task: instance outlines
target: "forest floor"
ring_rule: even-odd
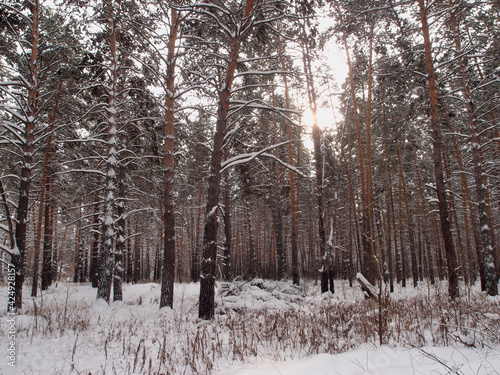
[[[175,284],[174,310],[167,308],[159,310],[160,285],[153,283],[123,285],[124,301],[109,304],[95,300],[96,292],[89,284],[60,283],[36,298],[29,297],[29,286],[24,289],[24,312],[15,317],[16,329],[16,355],[15,368],[9,365],[9,331],[11,322],[5,312],[0,313],[0,374],[119,374],[196,374],[243,375],[391,374],[500,374],[500,297],[488,297],[475,287],[462,289],[462,298],[452,302],[447,300],[445,283],[434,285],[420,283],[419,287],[397,288],[396,292],[382,302],[381,315],[378,301],[365,300],[358,286],[351,287],[345,282],[337,281],[335,294],[321,294],[313,281],[296,288],[288,282],[253,280],[253,282],[217,283],[216,316],[211,322],[197,319],[199,284]],[[0,287],[0,306],[6,306],[7,286]],[[379,345],[380,331],[384,345]]]

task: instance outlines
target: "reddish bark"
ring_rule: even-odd
[[[424,0],[418,0],[422,30],[424,41],[425,56],[428,78],[431,115],[430,124],[430,130],[432,135],[434,167],[434,171],[439,208],[440,220],[448,270],[448,289],[449,297],[453,299],[459,297],[458,278],[456,270],[456,254],[452,236],[450,218],[446,194],[446,187],[444,182],[441,149],[441,136],[438,124],[438,105],[436,83],[436,78],[433,63],[431,43],[429,33],[426,10]]]
[[[223,85],[220,91],[213,148],[211,158],[206,207],[206,217],[203,240],[203,256],[201,268],[201,275],[199,305],[199,317],[203,319],[212,319],[214,315],[214,306],[217,245],[217,236],[218,228],[217,213],[219,202],[221,172],[220,174],[222,160],[223,146],[229,108],[229,101],[241,44],[251,22],[250,15],[254,5],[254,0],[247,0],[244,12],[239,30],[231,40],[229,50],[228,63],[226,67]]]
[[[164,134],[164,197],[163,214],[164,236],[164,244],[163,265],[161,275],[161,285],[160,308],[167,306],[173,308],[174,278],[176,253],[175,240],[175,214],[174,191],[174,167],[175,163],[174,150],[174,115],[175,93],[175,64],[176,58],[175,53],[179,22],[177,9],[171,8],[171,19],[168,48],[167,64],[167,91],[165,107],[166,107]]]

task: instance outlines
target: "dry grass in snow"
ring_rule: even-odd
[[[2,358],[0,365],[0,373],[32,374],[208,374],[224,370],[226,375],[237,364],[267,361],[274,363],[311,357],[322,353],[335,354],[357,349],[378,350],[378,305],[376,301],[365,300],[358,288],[350,288],[343,282],[337,282],[337,293],[321,295],[311,282],[299,288],[284,282],[256,280],[249,282],[218,283],[217,314],[213,321],[201,321],[197,317],[198,284],[175,284],[175,308],[158,310],[160,287],[156,284],[125,285],[124,301],[110,304],[95,300],[96,291],[88,285],[60,284],[36,299],[24,298],[24,314],[17,316],[17,366],[14,372]],[[500,299],[488,297],[474,289],[466,290],[460,300],[452,302],[447,299],[445,286],[426,286],[422,288],[399,290],[384,301],[383,318],[383,342],[392,350],[418,350],[425,347],[448,347],[485,354],[485,358],[495,357],[500,366]],[[0,348],[3,353],[7,352],[7,340],[3,337]],[[2,332],[6,332],[6,316],[1,314]],[[491,367],[481,365],[486,374],[499,374],[486,369]],[[0,304],[7,305],[4,296]]]

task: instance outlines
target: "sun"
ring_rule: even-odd
[[[325,108],[321,107],[317,109],[317,114],[316,116],[318,125],[322,130],[332,128],[335,126],[335,118],[334,113],[331,108],[325,107]],[[306,126],[312,128],[314,122],[314,118],[313,113],[310,106],[303,111],[301,119],[302,123]]]

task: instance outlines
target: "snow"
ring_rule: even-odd
[[[237,280],[230,283],[216,283],[216,316],[213,321],[203,321],[197,318],[199,283],[174,284],[174,309],[167,307],[159,309],[160,285],[155,283],[123,284],[123,302],[106,303],[103,299],[96,300],[96,290],[88,284],[58,283],[33,300],[29,295],[30,285],[25,285],[22,315],[16,315],[16,369],[9,366],[5,355],[0,356],[0,374],[155,374],[275,375],[279,374],[294,375],[351,375],[366,374],[379,375],[424,374],[497,374],[500,367],[500,334],[490,342],[479,339],[479,332],[471,330],[464,332],[454,327],[450,330],[450,346],[432,346],[428,343],[417,348],[405,339],[378,347],[377,340],[362,342],[356,334],[356,326],[364,323],[378,312],[365,300],[359,287],[349,288],[346,282],[336,281],[336,295],[320,293],[319,286],[306,281],[299,288],[288,281],[272,281],[256,279],[250,281]],[[320,346],[318,350],[313,349],[313,332],[305,325],[306,338],[294,334],[299,321],[312,322],[330,308],[333,313],[340,310],[344,311],[365,306],[364,314],[353,314],[346,323],[332,322],[315,335],[336,350]],[[421,296],[424,300],[440,292],[438,287],[422,283],[420,287],[403,289],[397,284],[394,302]],[[9,343],[6,337],[9,315],[0,310],[0,353],[8,353]],[[481,316],[485,325],[493,330],[500,326],[500,316],[494,308],[471,316]],[[435,308],[437,333],[444,318],[453,321],[454,311]],[[6,306],[7,285],[0,287],[0,306]],[[348,332],[344,344],[332,334],[335,329]],[[251,350],[254,341],[260,337],[272,339]],[[471,290],[471,299],[486,299],[478,290]],[[406,337],[416,336],[417,327],[407,329]],[[486,300],[499,307],[500,298]],[[305,344],[294,344],[292,338]]]
[[[228,369],[215,374],[220,375],[321,375],[352,375],[371,374],[375,375],[432,374],[494,374],[500,363],[500,352],[495,350],[483,350],[479,351],[468,349],[443,348],[429,347],[407,349],[403,348],[392,348],[383,346],[378,348],[364,348],[336,355],[320,354],[309,358],[289,361],[281,363],[268,361],[259,361],[249,364],[233,365]]]
[[[109,226],[113,224],[113,219],[111,215],[107,215],[105,221],[104,225]]]

